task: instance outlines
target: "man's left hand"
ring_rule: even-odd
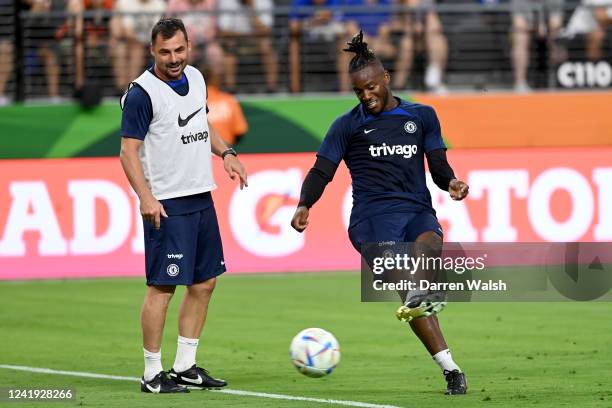
[[[224,168],[232,180],[235,180],[237,176],[240,181],[240,189],[243,189],[244,187],[248,187],[247,176],[247,172],[242,164],[235,155],[227,154],[223,160]]]
[[[464,199],[468,195],[469,189],[468,185],[462,181],[455,179],[450,181],[448,190],[452,199],[458,201]]]

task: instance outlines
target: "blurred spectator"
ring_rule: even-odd
[[[1,38],[0,41],[0,107],[9,104],[9,98],[5,95],[6,87],[8,80],[12,70],[13,64],[13,47],[10,38]]]
[[[76,31],[76,35],[77,43],[75,48],[76,58],[76,75],[75,86],[78,94],[85,84],[86,75],[85,70],[85,61],[93,62],[95,66],[99,66],[107,57],[109,50],[113,49],[114,45],[110,39],[110,13],[114,8],[113,0],[82,0],[81,8],[87,14],[78,20]],[[89,77],[95,77],[90,74]]]
[[[593,28],[587,33],[586,53],[589,60],[594,61],[604,59],[602,52],[602,46],[605,39],[606,32],[606,28],[612,25],[612,0],[585,0],[584,4],[590,7],[591,12],[594,22]]]
[[[206,79],[207,91],[207,105],[209,109],[208,118],[210,123],[216,131],[228,145],[235,145],[239,143],[248,130],[248,124],[238,101],[233,95],[220,90],[222,79],[217,70],[211,67],[205,67],[203,74]]]
[[[117,89],[121,94],[126,89],[132,79],[138,77],[144,69],[145,56],[151,41],[150,36],[151,29],[165,11],[165,2],[161,0],[116,0],[115,9],[118,14],[111,19],[111,34],[114,47],[111,49],[113,72]]]
[[[412,59],[412,39],[405,27],[398,25],[392,25],[393,17],[391,8],[394,2],[390,0],[347,0],[345,5],[355,7],[361,7],[363,10],[348,10],[343,17],[347,23],[347,32],[356,34],[361,28],[365,35],[364,39],[380,58],[394,60],[394,65],[392,79],[392,87],[397,90],[405,88]],[[376,6],[380,10],[365,10]]]
[[[406,47],[409,55],[407,66],[408,73],[413,63],[414,53],[426,52],[427,60],[424,81],[427,89],[438,93],[445,93],[444,76],[448,59],[448,42],[443,30],[442,24],[439,16],[435,9],[435,0],[399,0],[399,4],[405,7],[410,7],[410,12],[400,12],[395,24],[405,28],[408,38]]]
[[[512,0],[513,19],[512,24],[513,28],[512,37],[512,58],[514,70],[514,88],[516,92],[523,93],[528,92],[532,89],[528,86],[527,77],[529,57],[530,31],[535,29],[537,35],[541,38],[546,38],[548,43],[549,59],[552,64],[557,64],[565,58],[565,52],[559,41],[563,20],[563,0]]]
[[[75,26],[80,20],[75,17],[83,8],[78,0],[25,0],[24,4],[28,6],[35,17],[28,20],[26,25],[29,30],[36,30],[43,39],[37,44],[36,54],[32,55],[40,58],[43,62],[47,87],[47,92],[52,102],[58,101],[60,93],[60,62],[64,60],[63,56],[64,46],[74,46],[73,40],[80,27]],[[76,60],[78,65],[82,61],[77,52]],[[67,18],[61,15],[62,12],[72,13]],[[77,76],[77,82],[82,79]]]
[[[6,86],[13,68],[13,46],[10,31],[0,28],[0,107],[9,104],[9,99],[5,94],[6,90]],[[13,0],[0,0],[0,10],[12,10],[13,4]]]
[[[83,0],[83,10],[89,14],[83,18],[84,41],[87,47],[98,47],[106,44],[106,39],[108,39],[110,35],[110,16],[108,15],[114,8],[114,4],[113,0]]]
[[[208,65],[214,64],[217,70],[222,66],[224,57],[222,48],[216,38],[217,32],[217,20],[215,12],[216,8],[216,0],[169,0],[166,12],[167,14],[181,18],[186,28],[191,46],[190,58],[193,65],[199,65],[205,62]]]
[[[220,5],[218,26],[222,37],[223,48],[225,53],[225,74],[224,78],[226,87],[231,90],[235,90],[236,82],[237,58],[239,53],[249,53],[254,46],[259,50],[263,63],[267,91],[276,91],[278,83],[278,58],[273,46],[271,37],[274,19],[272,0],[223,0]]]
[[[290,30],[290,46],[289,50],[290,68],[290,92],[301,92],[301,45],[309,43],[319,43],[330,44],[336,57],[336,70],[338,74],[338,88],[340,92],[347,92],[349,88],[348,64],[350,60],[350,54],[342,51],[345,46],[345,42],[349,40],[348,35],[342,20],[342,13],[338,7],[343,5],[342,0],[293,0],[289,18]]]

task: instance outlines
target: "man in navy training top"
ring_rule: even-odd
[[[222,158],[225,170],[232,179],[239,179],[241,188],[247,185],[246,173],[234,150],[228,147],[208,124],[206,103],[207,93],[204,78],[198,70],[187,64],[190,46],[185,28],[181,20],[174,18],[163,18],[153,28],[151,38],[151,53],[154,58],[154,65],[133,81],[122,101],[121,151],[120,158],[125,174],[140,200],[140,211],[143,217],[147,289],[141,315],[145,369],[141,382],[141,391],[149,393],[169,393],[188,392],[187,385],[202,388],[219,388],[226,385],[226,381],[213,378],[205,369],[196,365],[196,354],[200,335],[206,319],[209,301],[216,284],[216,277],[226,271],[218,224],[211,192],[216,187],[212,173],[212,153]],[[185,285],[186,289],[179,315],[178,344],[175,362],[168,374],[163,370],[161,362],[161,343],[167,309],[177,285]]]
[[[368,48],[361,32],[354,37],[345,51],[356,53],[349,66],[353,88],[360,102],[357,106],[334,121],[320,147],[314,167],[309,172],[302,186],[300,201],[292,220],[292,226],[301,233],[308,225],[309,209],[321,196],[327,183],[331,181],[340,162],[344,160],[351,174],[353,190],[353,205],[349,228],[349,237],[354,247],[363,254],[364,244],[390,241],[411,242],[428,257],[440,256],[442,249],[442,230],[437,220],[426,183],[424,160],[426,155],[433,180],[438,187],[449,192],[453,200],[461,200],[468,195],[468,184],[456,179],[446,159],[446,148],[442,140],[440,126],[434,109],[428,106],[408,102],[392,96],[389,86],[390,76],[374,53]],[[436,314],[447,305],[443,298],[431,297],[429,292],[412,291],[401,294],[403,303],[397,312],[397,318],[408,323],[440,367],[447,383],[446,395],[465,394],[468,388],[465,376],[453,359],[440,329]]]

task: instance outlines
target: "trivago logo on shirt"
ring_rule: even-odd
[[[417,145],[387,145],[384,143],[380,146],[369,145],[369,150],[372,157],[391,156],[396,155],[400,155],[407,159],[410,158],[417,153]]]
[[[192,142],[195,142],[203,140],[205,142],[207,141],[209,136],[208,131],[202,131],[204,132],[189,133],[191,134],[181,136],[181,140],[183,144],[188,144]]]

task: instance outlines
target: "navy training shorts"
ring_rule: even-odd
[[[155,229],[152,224],[144,221],[145,258],[147,285],[190,285],[208,280],[221,274],[226,271],[220,234],[215,208],[212,205],[203,210],[181,215],[171,215],[167,218],[162,217],[160,229]]]
[[[425,210],[421,212],[416,212],[383,214],[368,218],[351,227],[348,232],[351,243],[359,253],[363,244],[391,241],[398,242],[414,242],[419,235],[428,231],[433,231],[441,237],[443,237],[442,229],[435,215],[430,211]]]

